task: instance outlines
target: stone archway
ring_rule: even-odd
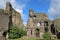
[[[36,22],[35,34],[36,37],[40,37],[40,22],[36,23],[38,22]]]
[[[8,39],[8,31],[4,31],[3,34],[3,36],[5,39],[6,40]]]
[[[7,32],[5,30],[3,33],[4,38],[5,37],[6,37]]]
[[[54,36],[55,34],[55,28],[53,23],[51,26],[51,32]]]
[[[35,32],[36,37],[40,37],[39,34],[40,34],[39,31],[40,31],[38,27],[37,29],[36,27]]]
[[[36,26],[35,30],[35,34],[37,38],[38,37],[43,38],[43,37],[45,30],[44,31],[45,25],[44,27],[45,24],[45,22],[47,27],[48,23],[49,22],[46,22],[42,21],[44,22],[40,21],[34,21],[35,26],[34,24],[35,28]],[[39,22],[39,27],[37,27],[37,26]],[[37,32],[36,33],[36,31],[37,31]]]
[[[48,21],[44,21],[44,29],[46,33],[48,30]]]

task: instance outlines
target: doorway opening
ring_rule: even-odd
[[[39,28],[36,28],[35,31],[36,37],[39,37]]]
[[[3,34],[4,37],[6,37],[7,33],[7,31],[4,31]]]
[[[55,34],[55,28],[53,23],[51,26],[51,32],[54,36]]]
[[[48,22],[46,20],[44,23],[44,29],[46,33],[48,30]]]

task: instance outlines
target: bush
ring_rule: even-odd
[[[10,27],[9,36],[10,39],[20,38],[25,35],[26,35],[26,31],[24,30],[19,28],[18,26],[14,25]]]
[[[50,36],[48,32],[47,31],[44,35],[44,40],[50,40]]]

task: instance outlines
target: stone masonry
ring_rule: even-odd
[[[8,33],[9,29],[12,24],[19,26],[19,28],[23,28],[24,24],[23,26],[23,21],[22,21],[20,13],[16,11],[12,8],[12,6],[8,1],[6,4],[6,9],[4,10],[5,9],[0,9],[0,39],[4,40],[8,38]]]
[[[38,27],[39,31],[39,37],[42,38],[43,38],[43,34],[44,35],[46,31],[45,28],[47,28],[49,33],[50,33],[50,35],[52,38],[57,37],[55,38],[60,38],[60,18],[57,18],[52,21],[48,19],[48,15],[46,13],[40,12],[34,12],[34,11],[30,9],[29,12],[29,18],[27,24],[27,29],[26,27],[27,33],[27,37],[36,37],[35,31],[37,27],[38,22],[40,25],[39,29]],[[0,9],[0,40],[7,40],[9,36],[7,35],[10,33],[8,33],[11,26],[12,24],[13,26],[13,24],[18,26],[20,28],[24,28],[23,21],[22,21],[20,13],[13,9],[12,5],[8,2],[6,4],[6,9],[4,10],[5,9]]]

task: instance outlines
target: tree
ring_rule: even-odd
[[[19,28],[18,26],[14,25],[10,27],[9,36],[10,39],[20,38],[25,35],[26,35],[26,31],[24,30]]]

